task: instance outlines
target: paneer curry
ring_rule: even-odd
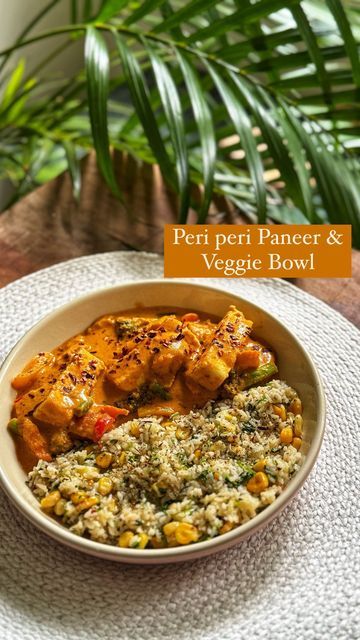
[[[238,392],[268,380],[277,373],[274,355],[267,346],[251,338],[252,322],[246,319],[241,311],[232,305],[220,321],[185,309],[144,308],[103,316],[85,330],[52,351],[37,354],[13,380],[12,384],[17,393],[9,426],[15,438],[19,460],[25,469],[29,470],[41,459],[49,461],[55,456],[70,450],[80,441],[97,442],[108,431],[133,418],[152,416],[168,418],[174,414],[186,414],[193,409],[203,407],[208,400],[233,396]]]

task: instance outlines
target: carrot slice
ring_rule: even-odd
[[[101,412],[106,413],[112,417],[115,418],[121,415],[126,417],[129,413],[128,409],[123,408],[119,408],[112,405],[100,405],[99,408]]]

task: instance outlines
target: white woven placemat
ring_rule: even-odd
[[[156,640],[160,639],[189,640],[351,640],[359,637],[359,468],[359,374],[360,360],[359,333],[356,328],[327,306],[281,280],[211,280],[206,281],[241,294],[278,316],[306,345],[322,375],[328,402],[328,415],[325,439],[316,467],[298,496],[287,509],[264,530],[233,549],[207,559],[183,564],[144,568],[101,561],[72,551],[49,539],[25,520],[0,492],[0,634],[1,640]],[[128,280],[162,276],[162,260],[152,255],[119,252],[86,257],[63,263],[15,282],[0,291],[0,360],[4,357],[13,345],[31,325],[52,309],[90,290]]]

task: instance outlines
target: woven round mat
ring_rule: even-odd
[[[73,551],[49,539],[24,519],[0,492],[0,637],[4,640],[108,640],[161,640],[252,640],[256,638],[276,640],[348,640],[359,638],[359,580],[356,568],[359,564],[359,417],[360,412],[359,381],[360,351],[358,330],[332,309],[289,284],[278,280],[260,279],[256,280],[205,280],[210,284],[236,292],[268,310],[286,324],[303,341],[322,374],[328,406],[326,433],[318,461],[310,477],[292,504],[266,528],[235,548],[206,559],[183,564],[154,567],[129,566],[98,560]],[[14,344],[39,318],[60,305],[86,292],[127,280],[162,277],[162,258],[147,254],[120,252],[90,256],[66,262],[19,280],[0,290],[0,355],[1,361]]]

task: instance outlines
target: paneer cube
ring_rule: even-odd
[[[167,387],[171,385],[188,352],[188,347],[182,329],[182,323],[174,316],[165,316],[148,323],[142,330],[127,343],[125,348],[113,359],[108,368],[107,376],[120,390],[130,392],[155,379]]]
[[[31,390],[18,396],[15,401],[14,405],[14,409],[16,417],[19,418],[23,417],[30,413],[45,399],[46,395],[46,391],[45,386],[35,389]]]
[[[187,343],[182,335],[181,339],[168,343],[167,347],[155,354],[153,358],[152,367],[153,375],[157,381],[161,383],[165,388],[169,388],[173,383],[176,375],[183,363],[188,352]]]
[[[144,350],[137,348],[133,348],[130,353],[119,359],[111,362],[108,368],[107,377],[122,391],[130,392],[135,389],[145,384],[150,374],[150,365],[152,358],[152,354],[150,350]]]
[[[103,372],[105,368],[103,362],[84,349],[81,348],[74,353],[69,353],[69,362],[55,383],[52,389],[44,401],[35,409],[34,416],[36,419],[58,427],[64,427],[68,426],[74,414],[85,398],[91,396],[98,378]]]
[[[235,365],[238,353],[244,344],[246,338],[250,331],[252,324],[250,321],[246,320],[242,312],[231,306],[228,312],[216,327],[213,334],[207,342],[198,356],[193,361],[190,365],[186,373],[186,377],[190,383],[196,383],[210,390],[214,390],[221,386]]]

